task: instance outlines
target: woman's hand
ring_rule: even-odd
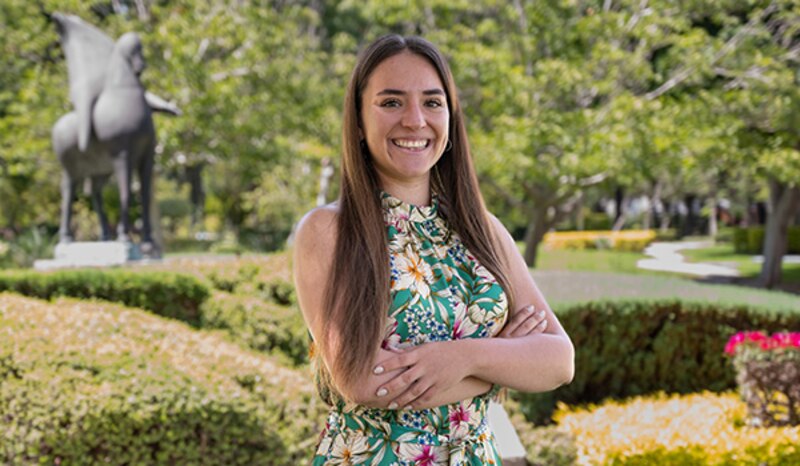
[[[451,388],[463,380],[469,374],[468,361],[459,349],[459,340],[425,343],[402,351],[379,363],[372,371],[377,375],[397,371],[402,371],[388,382],[379,387],[375,395],[384,400],[383,407],[390,409],[411,409],[416,405],[425,405],[438,394]]]
[[[502,330],[497,336],[500,338],[512,338],[525,336],[537,333],[543,333],[547,327],[546,311],[542,310],[536,311],[533,305],[528,305],[513,313],[511,318]]]

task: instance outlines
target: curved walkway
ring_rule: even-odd
[[[696,241],[692,242],[654,242],[643,251],[652,258],[637,261],[637,267],[650,270],[674,272],[704,277],[712,276],[735,277],[739,276],[738,270],[732,267],[707,263],[692,263],[686,262],[683,256],[679,254],[679,250],[705,248],[713,245],[712,241]]]

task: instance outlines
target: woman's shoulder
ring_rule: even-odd
[[[336,228],[339,209],[337,201],[313,209],[304,215],[298,224],[295,235],[295,246],[299,248],[305,248],[309,246],[331,246],[335,245],[337,230]]]

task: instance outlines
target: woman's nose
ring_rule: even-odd
[[[422,128],[426,126],[425,116],[420,105],[413,103],[406,106],[402,121],[403,126],[414,129]]]

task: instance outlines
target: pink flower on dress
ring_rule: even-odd
[[[414,466],[444,466],[448,464],[448,451],[446,447],[440,446],[425,445],[409,443],[401,443],[397,451],[399,459],[413,461]]]

